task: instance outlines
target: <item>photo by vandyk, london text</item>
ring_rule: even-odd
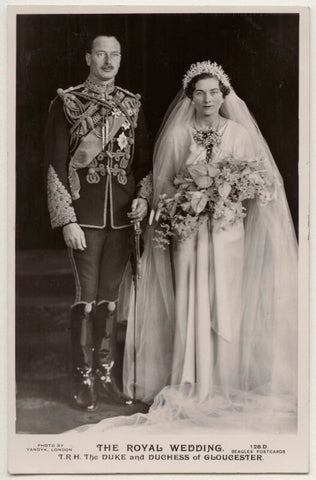
[[[309,92],[308,9],[295,7],[246,8],[214,7],[84,7],[79,9],[63,6],[11,6],[8,11],[9,79],[9,184],[15,185],[9,215],[16,228],[10,232],[9,307],[9,415],[8,468],[10,473],[306,473],[308,469],[308,298]]]

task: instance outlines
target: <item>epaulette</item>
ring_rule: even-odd
[[[80,84],[78,85],[72,88],[72,86],[67,89],[58,88],[57,91],[57,95],[51,100],[48,111],[50,112],[52,106],[57,99],[58,98],[63,98],[64,95],[70,93],[83,87],[84,87],[84,84]]]
[[[139,94],[134,94],[127,90],[120,87],[116,86],[117,90],[118,90],[122,92],[126,95],[136,99],[139,100],[141,99],[141,95]]]
[[[79,84],[79,85],[72,87],[72,86],[67,89],[60,89],[62,88],[57,89],[57,92],[59,96],[60,94],[61,93],[65,94],[69,93],[73,92],[73,91],[84,87],[84,84]]]

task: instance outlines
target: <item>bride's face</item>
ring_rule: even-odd
[[[217,114],[221,106],[224,101],[223,95],[219,87],[219,83],[218,79],[214,78],[207,78],[199,80],[196,84],[192,99],[194,103],[197,115],[206,117],[212,115]]]

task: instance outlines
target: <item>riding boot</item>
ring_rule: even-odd
[[[93,369],[92,319],[91,304],[80,303],[73,306],[71,310],[71,338],[72,348],[73,370],[75,386],[74,401],[76,406],[89,411],[93,410],[97,407],[95,388],[95,379]]]
[[[133,402],[121,392],[117,385],[113,372],[113,368],[116,360],[116,342],[117,320],[117,302],[106,302],[104,301],[97,305],[94,320],[94,332],[95,360],[96,376],[98,381],[99,393],[108,397],[117,402],[125,404],[130,404]]]

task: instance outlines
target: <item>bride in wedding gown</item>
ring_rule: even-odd
[[[245,218],[221,228],[215,218],[202,222],[193,236],[181,241],[174,239],[164,250],[155,246],[153,241],[157,227],[155,223],[146,230],[137,308],[138,312],[135,328],[132,313],[128,321],[124,365],[124,389],[126,394],[151,405],[149,413],[104,420],[96,425],[79,427],[78,431],[102,432],[112,428],[137,428],[149,432],[173,432],[185,429],[192,431],[262,431],[286,433],[296,431],[297,366],[297,243],[281,177],[268,147],[246,105],[236,94],[222,68],[215,63],[206,61],[193,64],[183,78],[183,88],[168,110],[155,145],[153,169],[153,209],[157,209],[161,193],[171,198],[175,191],[174,178],[193,165],[215,165],[226,157],[249,162],[260,158],[273,186],[273,197],[264,207],[255,199],[247,201]],[[212,131],[216,139],[209,149],[196,141],[196,132]],[[136,346],[136,383],[134,365],[134,341]]]

